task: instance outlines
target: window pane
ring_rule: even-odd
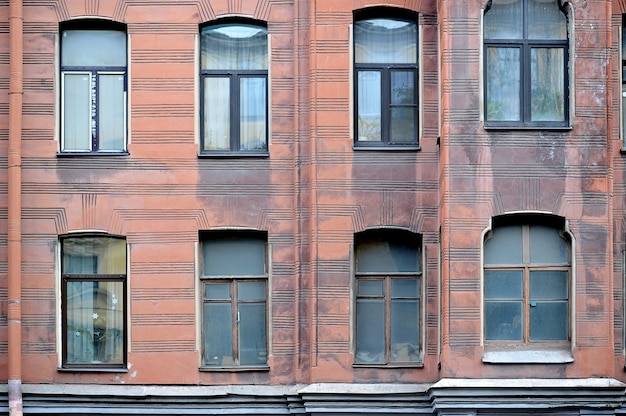
[[[531,341],[540,340],[546,341],[551,340],[568,340],[568,301],[559,301],[557,302],[534,302],[535,306],[531,306],[530,311],[530,337]]]
[[[522,264],[522,228],[518,225],[511,226],[505,226],[495,227],[492,231],[492,237],[485,242],[485,264],[489,265],[500,264]]]
[[[98,122],[99,133],[98,134],[99,150],[111,150],[120,151],[125,149],[124,139],[125,137],[125,109],[124,74],[99,74],[98,105],[98,113],[99,117]]]
[[[487,106],[487,112],[486,116],[488,121],[520,121],[520,50],[517,48],[487,47],[487,90],[486,94]]]
[[[531,48],[531,117],[532,121],[564,121],[565,117],[564,102],[564,50],[561,48]]]
[[[358,101],[357,105],[358,117],[357,133],[358,141],[381,141],[381,125],[382,121],[381,116],[381,74],[377,71],[358,71],[357,86]]]
[[[205,299],[216,300],[230,300],[231,298],[230,289],[231,285],[226,283],[221,284],[211,283],[207,283],[205,287]]]
[[[378,232],[361,234],[357,236],[356,247],[356,266],[357,272],[410,272],[417,273],[421,272],[421,242],[418,236],[410,233]]]
[[[266,92],[266,78],[247,78],[240,78],[240,150],[267,150],[266,125],[266,105],[267,101]]]
[[[266,307],[265,302],[260,302],[256,303],[247,303],[239,304],[239,365],[258,365],[265,364],[267,360],[266,342]]]
[[[105,237],[78,237],[74,238],[67,238],[62,240],[63,259],[62,270],[62,274],[126,274],[126,243],[124,239]]]
[[[64,151],[91,151],[91,79],[89,73],[63,73],[63,124],[64,138],[63,136]]]
[[[124,364],[124,350],[123,346],[124,338],[124,282],[78,282],[68,281],[66,287],[66,303],[67,307],[66,318],[67,341],[66,364]]]
[[[485,303],[485,338],[488,340],[500,340],[521,341],[523,332],[522,321],[522,302],[501,302],[489,301]]]
[[[259,26],[246,24],[221,24],[204,27],[201,32],[201,63],[202,69],[210,69],[215,70],[226,69],[249,70],[253,69],[264,70],[268,68],[267,59],[268,50],[267,35],[267,28]]]
[[[568,299],[568,271],[530,271],[530,296],[531,300],[540,299]]]
[[[385,352],[384,303],[382,300],[365,299],[358,299],[356,307],[356,357],[355,361],[358,363],[383,363],[385,360]]]
[[[416,108],[412,107],[408,108],[404,107],[391,108],[391,121],[390,142],[417,142],[416,125]]]
[[[204,357],[205,365],[214,366],[233,365],[233,352],[231,302],[228,303],[205,303],[203,320],[204,324]]]
[[[493,271],[485,271],[484,279],[485,293],[484,295],[486,299],[517,299],[521,300],[523,295],[522,274],[522,270],[503,270]]]
[[[98,30],[65,30],[62,35],[61,56],[61,66],[93,66],[97,67],[110,66],[126,66],[126,33],[120,31]]]
[[[530,259],[532,264],[565,264],[569,263],[569,256],[568,243],[560,234],[558,228],[540,225],[530,225]]]
[[[251,300],[265,300],[266,296],[265,282],[238,282],[238,298],[240,301]]]
[[[266,271],[266,243],[264,238],[260,238],[240,236],[241,237],[235,237],[211,239],[206,239],[203,243],[204,267],[204,276],[239,276],[254,275],[256,276],[265,275]]]
[[[522,21],[523,13],[522,7],[523,3],[522,0],[492,0],[492,5],[484,17],[484,37],[487,39],[521,39],[523,35],[522,29],[523,29]]]
[[[528,33],[528,38],[533,39],[542,39],[563,40],[567,39],[567,25],[566,16],[560,11],[557,0],[529,0]]]
[[[230,150],[230,82],[229,78],[204,77],[204,125],[203,138],[204,150]]]
[[[392,291],[392,298],[419,298],[420,294],[420,288],[418,279],[391,279]]]
[[[383,280],[357,280],[358,288],[358,296],[383,296]]]
[[[357,21],[354,25],[355,59],[356,63],[400,63],[417,64],[417,26],[415,22],[410,22],[401,20],[377,18],[373,19]]]
[[[415,71],[391,71],[391,104],[416,105]]]
[[[419,301],[415,300],[393,300],[391,306],[391,348],[393,361],[417,361],[419,357]]]

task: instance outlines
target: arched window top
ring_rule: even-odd
[[[376,8],[363,10],[355,13],[354,33],[355,63],[390,63],[417,64],[417,13],[394,9]]]
[[[126,24],[100,19],[85,19],[68,21],[60,23],[61,39],[61,66],[67,66],[96,67],[113,66],[117,67],[126,66],[127,60],[127,45]]]
[[[242,21],[229,19],[208,24],[201,27],[201,43],[202,47],[201,62],[202,69],[213,70],[231,69],[236,70],[267,70],[268,64],[268,42],[267,38],[268,32],[266,25],[256,21]]]
[[[562,0],[490,0],[484,19],[484,38],[489,39],[520,39],[543,40],[567,40],[567,18],[563,10]]]
[[[394,229],[380,229],[363,231],[355,235],[356,269],[357,273],[421,273],[421,239],[419,235],[407,231]]]
[[[126,274],[126,240],[121,237],[106,235],[80,235],[78,236],[66,236],[61,239],[63,256],[62,267],[62,271],[63,275],[84,274]]]

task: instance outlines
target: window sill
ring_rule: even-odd
[[[198,158],[251,158],[249,157],[256,158],[269,158],[269,152],[202,152],[198,154]]]
[[[353,364],[353,368],[377,368],[381,369],[412,368],[423,368],[424,366],[423,362],[408,362],[406,363],[402,363],[380,364]]]
[[[620,150],[621,155],[622,154],[626,154],[626,147],[622,147]]]
[[[58,152],[56,157],[85,157],[94,156],[99,157],[122,156],[128,156],[131,154],[125,150],[124,152]]]
[[[57,371],[62,372],[89,372],[93,373],[97,372],[104,373],[126,373],[129,371],[128,368],[120,368],[104,367],[100,368],[96,367],[75,367],[67,368],[61,367],[63,368],[57,368]]]
[[[484,124],[484,130],[489,131],[560,131],[564,132],[573,130],[572,126],[537,126],[515,125],[502,125]]]
[[[198,371],[205,372],[244,372],[263,371],[265,372],[270,370],[270,366],[236,366],[238,367],[232,366],[234,367],[200,367]]]
[[[549,345],[516,346],[512,345],[486,346],[485,348],[482,360],[484,363],[501,364],[531,364],[535,363],[540,364],[562,364],[574,362],[570,344],[557,346]]]
[[[410,151],[414,152],[421,150],[421,146],[417,144],[407,145],[375,145],[353,144],[353,150],[358,151]]]

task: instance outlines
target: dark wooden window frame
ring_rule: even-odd
[[[200,127],[201,145],[200,156],[267,156],[269,153],[269,84],[268,69],[262,70],[237,70],[229,69],[211,70],[203,69],[200,62]],[[230,122],[230,150],[204,150],[204,142],[205,144],[204,131],[205,119],[204,80],[209,77],[220,78],[228,78],[230,87],[230,104],[229,108]],[[240,107],[241,101],[240,78],[265,78],[265,141],[266,149],[262,150],[248,150],[242,151],[240,148]],[[215,25],[228,24],[243,24],[256,26],[267,28],[267,26],[260,21],[244,19],[226,19],[200,25],[200,33],[204,29]],[[268,66],[271,64],[268,57]]]
[[[484,271],[522,271],[522,306],[523,324],[522,341],[508,340],[493,340],[487,339],[485,333],[485,342],[490,345],[498,345],[496,344],[509,345],[569,345],[571,341],[572,321],[571,316],[572,300],[572,273],[571,264],[534,264],[530,263],[529,256],[530,245],[529,228],[534,223],[524,223],[522,226],[522,264],[508,265],[484,265]],[[567,299],[568,305],[567,312],[568,334],[567,340],[530,340],[530,312],[532,299],[530,297],[530,273],[536,271],[562,271],[567,272],[568,277],[567,282]],[[491,301],[521,300],[517,298],[490,298],[489,300],[485,299],[484,302],[486,304]],[[568,243],[568,247],[571,251],[571,244]],[[486,324],[482,330],[486,332]],[[541,299],[542,302],[551,299]],[[564,300],[555,298],[554,300]]]
[[[569,83],[569,28],[567,28],[567,40],[544,40],[528,39],[527,35],[528,5],[528,0],[523,0],[523,39],[484,39],[484,51],[483,68],[485,81],[483,86],[485,99],[483,105],[485,128],[502,129],[569,129],[570,98]],[[487,87],[489,74],[486,56],[490,47],[501,48],[515,48],[520,49],[520,121],[491,121],[487,119],[488,93]],[[564,121],[531,121],[531,50],[540,48],[563,49],[564,97]],[[561,0],[553,0],[559,3],[559,8],[568,21],[568,15],[565,8],[565,3]],[[485,14],[489,13],[492,4],[490,0],[485,9]]]
[[[125,66],[70,66],[61,64],[60,69],[61,75],[61,110],[60,114],[61,138],[61,153],[73,155],[78,154],[82,155],[87,154],[127,154],[128,130],[128,112],[126,107],[124,111],[125,116],[123,121],[124,127],[124,133],[123,148],[116,150],[108,150],[100,151],[99,145],[99,75],[122,75],[124,79],[125,106],[128,106],[128,64]],[[65,111],[63,105],[64,83],[63,79],[65,75],[80,74],[86,73],[90,74],[92,100],[91,104],[92,106],[91,117],[92,122],[91,131],[91,151],[87,152],[72,150],[65,150],[64,145],[64,139],[63,118]],[[79,21],[65,22],[61,24],[60,31],[61,35],[65,30],[106,30],[127,33],[125,25],[114,22],[106,22],[98,20],[88,20],[86,21]],[[63,43],[61,40],[61,48],[63,48]],[[123,53],[128,54],[127,50]]]
[[[354,70],[354,89],[353,93],[354,111],[353,117],[354,133],[354,146],[361,149],[374,148],[387,148],[414,149],[419,148],[420,115],[419,110],[420,106],[419,87],[420,82],[419,63],[419,29],[418,32],[416,51],[416,64],[356,63],[356,52],[353,59]],[[358,89],[358,73],[367,71],[379,72],[381,76],[381,141],[359,141],[358,120],[358,104],[359,100]],[[391,109],[396,107],[414,107],[415,124],[414,131],[414,141],[408,142],[395,142],[391,140],[390,134],[391,122],[390,124]],[[415,92],[416,101],[415,105],[401,105],[391,104],[391,75],[392,71],[413,71],[415,75]],[[416,12],[375,7],[375,8],[362,10],[355,13],[355,21],[363,21],[376,18],[398,20],[409,22],[419,28],[417,14]],[[354,42],[353,48],[357,47]]]
[[[64,273],[63,254],[63,238],[61,241],[61,299],[62,321],[62,369],[75,370],[93,370],[98,371],[115,370],[126,370],[128,357],[128,326],[127,322],[128,314],[127,289],[127,274],[68,274]],[[123,363],[119,364],[104,363],[102,364],[75,364],[67,363],[68,345],[67,332],[67,284],[70,282],[121,282],[123,286],[122,291],[123,297],[122,302],[124,314],[123,325],[123,336],[122,345]],[[99,237],[116,238],[125,241],[125,238],[109,235],[84,235],[81,237]],[[79,238],[82,236],[71,236],[68,238]]]

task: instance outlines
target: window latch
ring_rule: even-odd
[[[241,322],[240,321],[240,312],[238,308],[237,310],[237,323]]]
[[[536,301],[532,301],[528,303],[530,304],[531,307],[535,307],[537,306],[537,302]]]

